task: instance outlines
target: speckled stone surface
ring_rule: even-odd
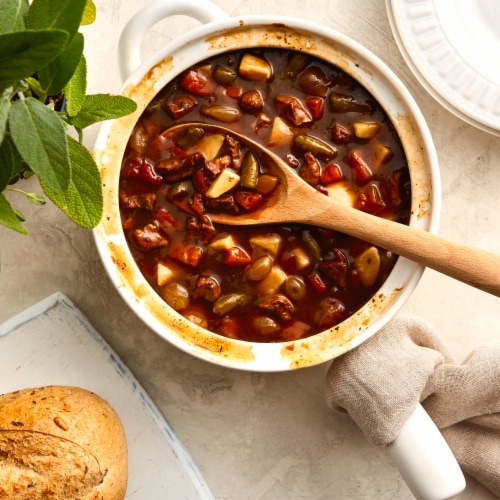
[[[20,201],[15,203],[27,215],[28,238],[0,228],[0,322],[58,290],[69,296],[118,353],[154,399],[190,453],[217,499],[412,499],[411,494],[384,450],[370,446],[350,419],[330,412],[324,401],[324,378],[328,364],[295,372],[267,374],[235,371],[206,363],[184,353],[160,339],[129,310],[108,279],[95,248],[92,233],[76,227],[52,206],[36,207]],[[387,18],[385,3],[381,0],[319,0],[309,3],[281,0],[215,0],[229,15],[268,14],[294,16],[325,24],[357,40],[384,60],[401,78],[415,98],[427,120],[436,145],[441,168],[443,199],[440,233],[448,238],[500,252],[500,139],[469,126],[446,111],[425,92],[405,64],[394,41]],[[428,270],[404,310],[421,315],[437,326],[460,358],[466,355],[474,346],[497,340],[500,333],[500,300]],[[95,24],[85,28],[89,92],[117,92],[121,85],[115,53],[119,35],[126,21],[148,1],[96,0],[98,15]],[[181,16],[157,24],[145,39],[144,50],[146,54],[199,23]],[[469,478],[467,489],[459,498],[481,500],[494,497]],[[85,135],[85,145],[92,147],[96,131],[95,127]]]

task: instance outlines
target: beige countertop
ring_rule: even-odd
[[[161,340],[129,310],[104,272],[90,232],[77,228],[51,205],[40,207],[21,203],[17,205],[27,216],[28,238],[0,228],[0,322],[58,290],[64,293],[77,305],[128,366],[150,394],[185,445],[217,499],[298,499],[409,499],[413,497],[383,449],[372,447],[350,419],[333,413],[325,406],[324,379],[328,364],[293,372],[265,374],[229,370],[194,358]],[[325,24],[357,40],[385,61],[405,83],[419,105],[429,125],[436,147],[441,168],[442,200],[440,235],[496,252],[500,249],[500,138],[473,128],[445,110],[421,87],[404,62],[391,32],[383,0],[319,0],[307,3],[289,0],[217,0],[213,1],[230,15],[269,14],[294,16]],[[461,359],[475,346],[497,340],[500,332],[500,300],[428,269],[404,310],[424,316],[438,328]],[[89,92],[117,92],[121,85],[115,53],[119,35],[126,21],[148,1],[95,0],[98,11],[96,23],[85,28]],[[157,24],[145,40],[145,51],[151,51],[198,23],[189,18],[180,17]],[[494,497],[471,479],[460,499],[488,499]],[[90,130],[85,137],[85,144],[91,149],[97,129]]]

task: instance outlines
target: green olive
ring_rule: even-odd
[[[290,58],[285,68],[281,71],[280,77],[282,80],[287,79],[294,80],[299,73],[304,70],[307,64],[308,60],[307,56],[300,54],[293,54]]]
[[[163,288],[162,292],[162,296],[165,301],[176,311],[181,310],[185,308],[189,305],[190,300],[189,293],[188,289],[184,286],[176,282],[170,282]]]
[[[251,299],[250,295],[244,294],[235,293],[222,296],[214,303],[213,310],[214,313],[220,316],[223,316],[232,310],[233,308],[247,304]]]
[[[228,68],[221,65],[217,65],[213,72],[213,76],[217,83],[224,85],[229,85],[233,83],[237,76],[236,72]]]
[[[302,277],[295,275],[290,275],[286,280],[284,286],[285,292],[290,299],[294,301],[300,301],[304,299],[306,295],[306,286],[304,281]]]
[[[268,255],[263,255],[265,256],[260,257],[251,263],[246,269],[246,275],[247,279],[254,281],[259,281],[265,278],[269,274],[271,270],[273,265],[273,261],[272,257]]]
[[[309,256],[316,262],[321,259],[321,250],[320,246],[315,238],[313,237],[309,231],[302,231],[302,240],[306,246],[306,250]]]
[[[207,104],[201,107],[200,111],[202,115],[215,119],[219,121],[227,123],[231,123],[237,121],[241,118],[241,113],[238,108],[232,106],[226,105]]]
[[[276,321],[272,318],[265,316],[258,316],[253,319],[252,324],[253,328],[259,333],[265,335],[271,335],[276,333],[280,331],[280,327]]]
[[[241,186],[245,188],[254,189],[257,185],[259,174],[260,167],[258,158],[256,154],[252,151],[247,151],[242,161],[240,172],[241,177],[240,182]]]
[[[203,128],[199,127],[189,127],[185,133],[177,142],[178,146],[185,150],[190,148],[196,144],[205,134]]]
[[[188,181],[182,181],[184,182],[179,182],[171,186],[168,191],[168,199],[173,200],[185,197],[189,192],[189,189],[190,185]]]
[[[358,101],[354,96],[332,92],[331,92],[329,96],[330,103],[331,107],[334,112],[342,113],[349,112],[358,112],[363,113],[372,111],[372,106],[367,102]]]
[[[276,176],[270,174],[264,173],[258,177],[257,184],[255,188],[257,192],[263,195],[270,194],[275,189],[278,184],[279,180]]]
[[[294,137],[294,144],[301,149],[312,153],[325,159],[330,159],[336,156],[336,149],[323,141],[317,138],[301,134]]]

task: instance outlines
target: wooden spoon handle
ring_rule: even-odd
[[[381,247],[484,291],[500,297],[500,255],[451,241],[438,235],[425,231],[369,215],[348,207],[336,206],[312,217],[310,222],[317,224],[344,232],[370,242]]]

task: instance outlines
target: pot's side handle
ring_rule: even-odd
[[[150,28],[163,19],[170,16],[179,15],[185,15],[193,18],[204,24],[230,17],[223,10],[208,0],[155,0],[137,13],[131,19],[127,24],[121,34],[118,46],[118,59],[121,78],[125,81],[141,64],[141,44],[144,36]]]
[[[443,500],[453,498],[465,489],[465,478],[452,452],[440,431],[420,403],[401,430],[394,442],[388,445],[388,452],[395,462],[403,478],[416,498],[420,500]]]

